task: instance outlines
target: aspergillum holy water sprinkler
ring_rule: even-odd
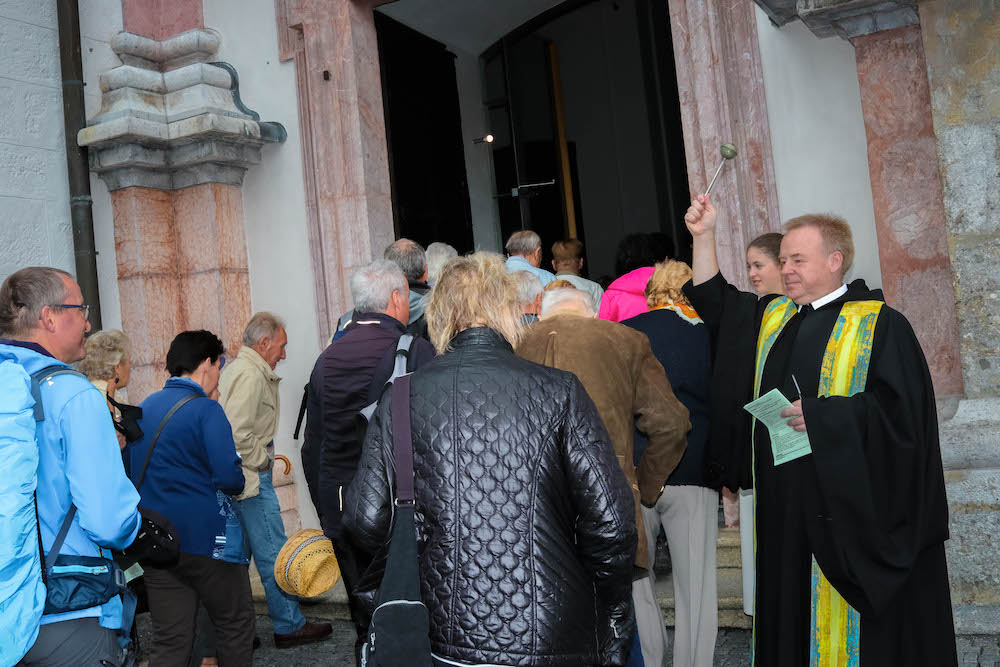
[[[720,153],[723,158],[712,179],[705,193],[706,195],[710,194],[713,187],[727,161],[731,160],[737,156],[737,150],[734,144],[727,143],[720,146]]]

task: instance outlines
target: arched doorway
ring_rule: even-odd
[[[591,277],[614,277],[617,243],[628,234],[655,233],[674,256],[686,257],[690,241],[680,219],[687,202],[688,185],[667,5],[660,0],[521,0],[512,2],[401,0],[378,9],[377,19],[397,234],[423,241],[444,240],[464,251],[473,246],[499,250],[503,240],[516,229],[533,229],[541,235],[547,250],[556,239],[573,236],[585,242]],[[473,144],[475,138],[490,133],[494,142]],[[448,77],[457,83],[448,90]]]

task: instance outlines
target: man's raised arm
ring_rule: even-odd
[[[719,267],[717,258],[715,229],[717,215],[709,195],[698,195],[692,202],[684,217],[686,225],[693,238],[693,258],[692,265],[693,277],[692,281],[695,286],[705,283],[719,273]]]

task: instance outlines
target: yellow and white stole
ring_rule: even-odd
[[[843,305],[826,347],[821,368],[818,397],[851,396],[865,389],[870,362],[875,328],[883,301],[853,301]],[[850,606],[828,581],[813,556],[812,565],[810,667],[860,667],[860,614]],[[758,338],[755,362],[756,368],[753,399],[758,399],[763,369],[772,346],[785,325],[797,311],[797,307],[787,296],[772,300],[765,309]],[[751,447],[753,452],[753,432],[751,428]],[[751,665],[755,665],[751,649]],[[756,532],[753,545],[756,553]],[[754,457],[753,468],[755,474],[756,462]]]

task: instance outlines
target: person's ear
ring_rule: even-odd
[[[837,249],[828,257],[828,265],[832,273],[839,273],[843,264],[843,253]]]
[[[49,333],[54,333],[56,329],[55,318],[56,313],[54,309],[48,306],[44,306],[41,313],[40,318],[39,318],[43,328]]]

